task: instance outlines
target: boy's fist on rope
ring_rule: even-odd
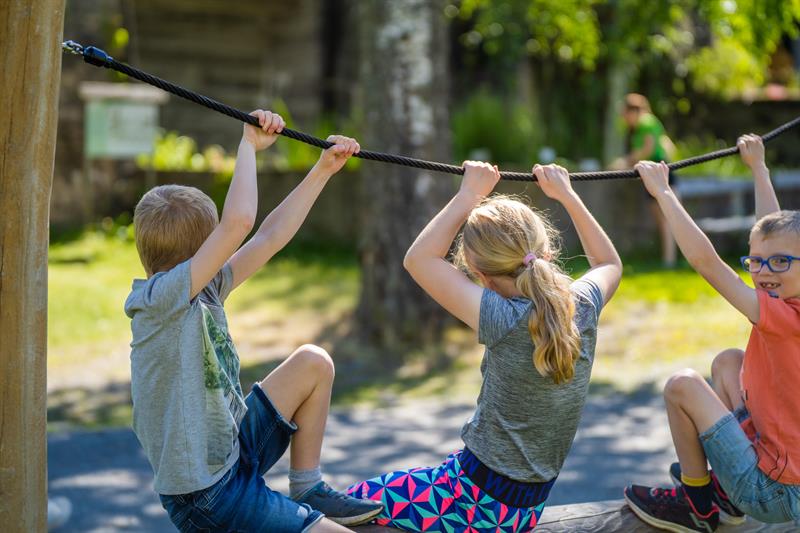
[[[335,144],[323,151],[315,167],[319,170],[332,175],[340,170],[349,158],[360,151],[360,144],[354,139],[349,137],[338,135],[329,135],[326,140]]]
[[[265,149],[272,145],[278,137],[278,134],[282,131],[285,126],[285,121],[281,116],[276,113],[259,109],[249,114],[257,117],[261,129],[245,123],[243,133],[243,138],[257,151]]]
[[[757,164],[764,165],[764,146],[760,136],[753,134],[745,134],[737,139],[737,147],[743,162],[751,168]]]

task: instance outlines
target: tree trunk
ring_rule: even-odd
[[[361,85],[366,124],[362,146],[378,151],[399,154],[429,160],[450,161],[448,97],[448,39],[442,0],[394,0],[390,2],[371,1],[358,2],[362,60]],[[407,350],[438,340],[447,314],[413,282],[402,266],[405,251],[421,229],[448,200],[455,189],[456,180],[451,176],[389,164],[368,163],[363,167],[366,207],[360,251],[363,278],[358,313],[358,325],[361,335],[382,350],[396,356]]]
[[[604,113],[603,128],[603,159],[606,164],[624,155],[626,149],[623,135],[618,126],[625,96],[628,92],[632,70],[631,66],[609,57],[606,82],[607,90],[607,100]]]
[[[4,111],[3,125],[0,129],[0,280],[0,523],[5,532],[46,531],[46,361],[47,261],[49,202],[53,171],[61,64],[64,0],[45,0],[34,2],[0,0],[0,71],[4,73],[0,87],[0,106]]]

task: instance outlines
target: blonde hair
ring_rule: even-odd
[[[790,233],[800,237],[800,211],[792,210],[781,210],[766,215],[757,221],[751,230],[750,237],[751,242],[754,235],[759,235],[765,239],[775,234],[786,233]]]
[[[534,368],[542,375],[551,377],[556,384],[572,380],[580,346],[580,334],[574,322],[575,304],[569,288],[572,280],[553,261],[558,253],[556,231],[546,220],[521,201],[507,196],[494,196],[485,200],[470,213],[455,252],[456,261],[463,267],[476,270],[487,276],[507,276],[515,279],[515,287],[534,304],[527,324],[535,348],[532,356]],[[523,262],[528,253],[533,253],[538,257],[527,266]]]
[[[174,185],[163,185],[152,189],[143,196],[135,208],[134,215],[135,242],[140,259],[147,273],[148,277],[157,272],[170,269],[193,256],[218,224],[218,216],[216,206],[210,198],[200,190],[193,187]]]

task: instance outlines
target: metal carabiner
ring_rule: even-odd
[[[72,40],[68,40],[62,43],[62,49],[65,51],[75,55],[83,55],[84,50],[82,45]]]

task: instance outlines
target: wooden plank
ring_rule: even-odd
[[[709,178],[697,178],[685,177],[679,182],[676,188],[683,199],[716,196],[725,196],[737,193],[752,192],[754,187],[752,179],[738,180],[728,180]],[[773,185],[776,190],[800,188],[800,175],[795,171],[774,172],[772,179]]]
[[[538,533],[570,533],[575,531],[605,533],[648,533],[656,530],[640,520],[628,507],[624,500],[604,501],[547,507],[534,531]],[[748,517],[747,521],[739,526],[721,525],[716,531],[720,533],[750,533],[757,532],[782,533],[797,532],[800,528],[793,523],[781,524],[763,524]],[[382,533],[399,530],[373,525],[353,528],[359,533]]]
[[[628,507],[624,500],[606,501],[546,507],[535,532],[554,532],[563,533],[576,531],[607,532],[622,532],[641,533],[654,531],[654,529],[640,520]],[[769,532],[780,533],[797,532],[797,526],[793,524],[763,524],[748,517],[747,521],[739,526],[731,526],[721,525],[716,531],[722,533],[736,533]]]
[[[61,66],[64,11],[64,0],[42,0],[34,2],[0,0],[0,72],[4,72],[0,86],[0,107],[5,115],[0,132],[0,302],[0,522],[3,532],[45,532],[47,515],[46,456],[46,360],[48,217],[54,162]]]
[[[753,190],[753,184],[752,180],[731,180],[709,179],[682,179],[676,187],[682,199],[691,198],[697,198],[711,196],[726,196],[732,193],[751,191]]]
[[[697,225],[706,233],[725,233],[737,231],[749,231],[755,223],[755,216],[729,216],[731,217],[711,218],[701,218],[696,221]]]

